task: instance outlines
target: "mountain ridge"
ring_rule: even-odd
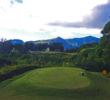
[[[24,44],[24,41],[19,39],[15,39],[11,40],[12,45],[13,44],[15,44],[19,43]]]
[[[60,37],[55,38],[51,39],[43,40],[32,41],[28,41],[26,42],[31,42],[35,44],[45,44],[43,43],[51,44],[57,42],[61,42],[63,44],[64,48],[65,49],[69,49],[79,47],[83,44],[91,43],[95,42],[99,43],[100,38],[95,37],[91,36],[86,36],[88,37],[76,38],[68,39],[64,39]],[[10,41],[12,42],[12,44],[20,43],[24,44],[25,42],[22,41],[24,40],[15,39]]]

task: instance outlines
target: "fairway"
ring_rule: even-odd
[[[28,80],[31,84],[32,82],[32,85],[35,85],[39,87],[43,87],[56,88],[65,89],[80,88],[84,87],[89,86],[90,82],[87,76],[85,75],[86,76],[81,76],[80,72],[81,74],[82,70],[83,72],[84,70],[76,68],[72,69],[74,68],[64,67],[54,67],[52,68],[47,68],[39,69],[35,71],[29,75]]]
[[[0,100],[110,100],[110,80],[101,75],[97,73],[91,73],[79,68],[63,67],[52,67],[50,68],[42,68],[33,70],[20,75],[16,76],[11,79],[5,81],[1,83],[0,84]],[[79,75],[82,71],[86,74],[83,76]]]

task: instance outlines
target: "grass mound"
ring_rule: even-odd
[[[86,76],[82,76],[79,74],[83,71],[85,70],[83,70],[78,68],[74,68],[73,70],[73,68],[63,67],[55,67],[51,68],[46,68],[37,70],[30,74],[28,78],[29,82],[39,87],[45,87],[54,88],[69,89],[76,88],[80,88],[84,87],[89,86],[90,82],[87,76],[85,75]]]
[[[25,73],[21,75],[19,75],[13,78],[0,83],[0,100],[110,100],[110,80],[107,78],[97,73],[85,72],[86,73],[85,76],[80,76],[79,73],[83,71],[85,71],[84,70],[77,68],[55,67],[51,68],[46,68],[38,69],[28,72]]]

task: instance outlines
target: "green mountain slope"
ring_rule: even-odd
[[[89,36],[88,37],[78,38],[68,39],[64,39],[60,37],[54,38],[55,39],[44,40],[34,41],[30,41],[33,42],[35,44],[44,43],[51,44],[55,42],[61,42],[63,45],[65,49],[75,48],[81,46],[83,44],[91,43],[96,42],[98,43],[100,39],[95,37]]]
[[[63,45],[65,49],[75,48],[81,46],[83,44],[97,42],[99,42],[100,39],[95,37],[89,36],[88,37],[78,38],[68,39],[64,39],[60,37],[55,38],[46,40],[30,41],[28,41],[26,42],[31,42],[35,44],[45,44],[43,43],[51,44],[57,42],[61,42]],[[20,43],[23,44],[25,43],[23,41],[18,39],[11,40],[11,43],[14,44]]]

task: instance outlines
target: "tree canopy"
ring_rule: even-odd
[[[100,32],[104,35],[106,35],[110,34],[110,20],[104,27],[102,31]]]

